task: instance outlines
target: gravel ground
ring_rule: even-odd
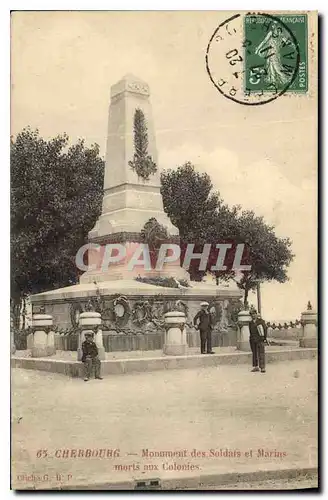
[[[247,467],[253,470],[272,468],[317,467],[317,360],[300,360],[269,364],[266,374],[251,373],[247,365],[222,365],[215,367],[107,376],[103,381],[92,380],[86,384],[80,379],[69,378],[58,374],[12,368],[12,474],[14,487],[24,488],[35,484],[38,489],[73,484],[89,484],[135,480],[158,476],[164,480],[177,474],[184,477],[181,467],[198,467],[192,474],[241,472]],[[119,450],[119,456],[105,458],[63,456],[63,450],[94,449]],[[185,458],[164,458],[153,455],[145,459],[144,448],[156,452],[164,450],[186,450]],[[269,450],[270,456],[259,456],[259,450]]]
[[[240,482],[233,484],[226,485],[214,484],[210,486],[206,486],[202,487],[202,490],[244,490],[290,490],[301,489],[318,488],[318,475],[313,474],[290,479],[281,479],[269,480],[257,482]]]

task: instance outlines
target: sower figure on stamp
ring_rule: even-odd
[[[200,330],[201,352],[203,354],[207,353],[210,354],[214,354],[214,351],[212,351],[212,335],[213,321],[212,316],[209,310],[209,303],[205,302],[200,303],[201,309],[195,316],[193,321],[196,328]]]
[[[267,327],[264,320],[258,317],[257,311],[254,309],[250,312],[252,320],[249,322],[250,338],[250,345],[252,352],[252,360],[253,368],[251,371],[255,372],[260,371],[265,374],[265,350],[264,345],[267,340]]]
[[[101,364],[100,360],[98,356],[98,349],[92,337],[93,337],[91,333],[85,333],[85,340],[82,344],[82,361],[84,365],[84,381],[88,381],[91,377],[93,369],[94,367],[95,373],[95,378],[101,380],[103,379],[100,375]]]

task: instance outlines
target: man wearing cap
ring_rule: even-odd
[[[84,365],[84,381],[89,381],[90,377],[91,377],[93,368],[95,369],[95,379],[103,380],[100,374],[101,364],[100,360],[98,356],[98,349],[93,339],[93,335],[90,333],[86,333],[84,342],[82,344],[82,361]]]
[[[201,348],[201,353],[203,354],[207,353],[210,354],[214,354],[214,351],[212,351],[212,332],[213,322],[211,314],[209,310],[209,306],[208,302],[202,302],[200,305],[201,309],[194,318],[194,324],[196,328],[200,330]]]
[[[252,352],[252,361],[253,367],[251,371],[265,373],[265,350],[264,345],[267,340],[267,327],[264,320],[260,317],[255,309],[250,310],[251,320],[249,323],[250,337],[250,345]]]

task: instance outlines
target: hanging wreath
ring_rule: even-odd
[[[139,326],[140,326],[148,322],[152,321],[152,308],[151,304],[147,301],[137,301],[134,306],[132,313],[132,321]]]
[[[131,309],[127,299],[125,296],[118,296],[120,297],[114,299],[113,304],[113,311],[115,322],[118,327],[122,327],[126,325],[128,322],[131,315]]]
[[[238,313],[244,309],[244,307],[241,301],[239,300],[233,300],[228,302],[227,308],[227,312],[228,320],[229,325],[235,328],[238,324]]]
[[[189,309],[187,303],[179,299],[175,302],[174,310],[176,310],[185,314],[185,315],[187,319],[188,315]]]
[[[140,177],[147,181],[149,180],[150,175],[154,174],[157,170],[156,164],[148,153],[148,136],[147,125],[145,117],[143,112],[140,108],[136,108],[134,116],[134,143],[135,151],[134,156],[132,161],[129,161],[129,166],[137,173],[138,177]]]
[[[71,324],[73,328],[77,328],[79,325],[79,317],[82,312],[83,312],[83,308],[81,304],[78,302],[76,303],[72,303],[70,306],[70,316]]]
[[[212,316],[214,325],[218,324],[220,321],[222,317],[222,305],[220,302],[216,301],[213,302],[209,304],[209,310]]]

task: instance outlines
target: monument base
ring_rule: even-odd
[[[193,318],[199,310],[201,301],[207,301],[214,316],[215,322],[213,333],[225,332],[227,327],[235,339],[236,333],[236,326],[233,320],[233,314],[234,308],[239,308],[240,290],[226,287],[219,287],[214,284],[191,282],[189,287],[172,288],[152,285],[134,280],[122,280],[95,284],[87,283],[76,285],[31,296],[32,307],[35,314],[42,306],[53,318],[53,324],[65,335],[61,335],[65,341],[60,344],[69,346],[71,335],[77,336],[78,322],[80,314],[92,307],[101,314],[101,325],[102,333],[117,339],[127,340],[131,336],[131,349],[137,349],[140,343],[140,335],[149,337],[154,336],[165,336],[164,321],[164,315],[170,311],[182,311],[186,317],[186,332],[195,332],[193,325]],[[106,342],[106,351],[110,347],[110,343]],[[232,343],[225,345],[235,345],[234,339]]]
[[[106,356],[105,355],[105,351],[104,347],[98,347],[98,356],[100,360],[104,360]]]
[[[237,342],[237,350],[248,352],[252,351],[251,350],[249,341],[240,341],[242,342]]]
[[[49,356],[48,350],[47,346],[44,346],[40,347],[36,346],[31,349],[31,356],[35,358],[39,357],[40,358]]]
[[[56,349],[55,346],[47,346],[46,349],[47,355],[50,356],[51,356],[56,353]]]
[[[106,354],[105,356],[105,351],[104,347],[98,347],[98,356],[100,360],[105,360]],[[77,361],[81,361],[82,359],[82,350],[83,349],[79,348],[77,350]]]

